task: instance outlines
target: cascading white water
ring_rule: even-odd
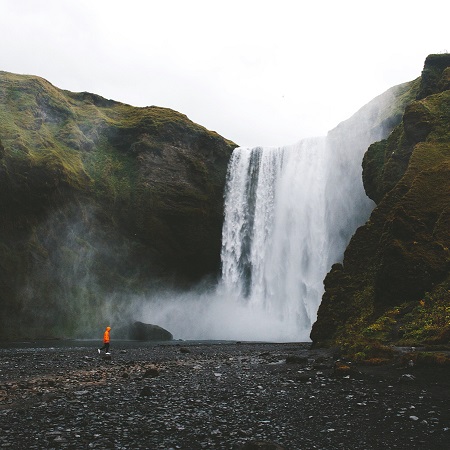
[[[145,317],[169,329],[174,335],[187,339],[223,339],[289,341],[307,341],[323,294],[323,281],[332,264],[341,260],[345,247],[356,228],[366,220],[373,206],[372,202],[365,196],[361,178],[361,162],[363,150],[368,144],[361,142],[356,146],[339,131],[326,137],[304,140],[295,145],[279,148],[238,148],[234,150],[228,169],[225,204],[225,215],[222,237],[222,278],[215,291],[206,293],[202,291],[159,297],[160,303],[147,305]]]
[[[304,140],[295,145],[281,148],[239,148],[234,151],[229,166],[225,207],[225,217],[222,240],[222,287],[228,298],[238,298],[259,316],[263,313],[272,318],[281,327],[278,331],[283,340],[306,340],[315,319],[323,292],[323,279],[333,263],[341,259],[345,247],[356,227],[350,224],[361,217],[365,220],[372,204],[365,196],[361,181],[360,160],[356,160],[360,170],[355,170],[354,155],[333,146],[337,139],[317,138]],[[349,212],[349,197],[355,209]],[[357,173],[358,179],[345,180]]]
[[[228,169],[222,242],[222,279],[213,291],[200,290],[177,295],[166,293],[146,305],[142,317],[167,328],[177,337],[185,339],[215,339],[283,341],[307,341],[323,294],[323,281],[332,264],[342,260],[345,248],[356,229],[368,219],[374,204],[365,194],[362,182],[362,157],[370,144],[385,137],[387,132],[381,125],[381,118],[395,93],[394,88],[367,105],[351,118],[334,129],[326,137],[303,140],[297,144],[280,148],[237,148],[232,155]]]
[[[326,140],[318,138],[303,141],[294,146],[281,148],[253,149],[238,148],[234,152],[229,166],[225,208],[225,217],[222,240],[222,278],[223,288],[229,297],[241,297],[250,309],[264,311],[282,324],[284,335],[293,338],[308,332],[314,320],[322,292],[322,280],[328,266],[328,256],[326,251],[328,235],[325,217],[325,189],[324,176],[326,172],[325,145]]]

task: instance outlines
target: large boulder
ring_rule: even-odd
[[[129,328],[129,338],[133,340],[146,341],[169,341],[173,339],[173,335],[165,329],[157,325],[151,324],[147,324],[139,321],[135,321]]]

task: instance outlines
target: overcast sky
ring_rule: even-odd
[[[450,51],[449,2],[442,0],[428,0],[424,2],[396,0],[370,2],[342,0],[290,0],[155,0],[0,0],[0,70],[41,76],[59,88],[75,91],[87,91],[137,106],[155,105],[174,109],[185,114],[192,120],[243,146],[275,146],[293,143],[305,137],[325,134],[373,98],[393,86],[419,77],[427,54]]]

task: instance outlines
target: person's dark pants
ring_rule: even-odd
[[[106,353],[110,352],[109,351],[110,343],[104,343],[104,345],[99,349],[101,350],[105,350]]]

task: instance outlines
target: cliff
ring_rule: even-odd
[[[325,291],[311,335],[314,345],[338,345],[363,358],[370,356],[363,353],[373,344],[417,345],[448,344],[450,336],[450,133],[450,54],[431,55],[426,59],[416,99],[406,106],[401,123],[395,127],[387,139],[372,144],[364,156],[363,165],[363,180],[367,195],[377,203],[369,221],[357,230],[345,252],[343,263],[334,265],[324,281]]]
[[[113,305],[120,304],[121,293],[133,286],[133,292],[143,291],[149,284],[172,283],[178,286],[194,282],[209,274],[215,275],[219,271],[224,188],[228,161],[235,144],[196,124],[180,113],[160,107],[137,108],[88,93],[73,93],[59,89],[39,77],[0,72],[0,254],[0,338],[24,334],[76,334],[76,330],[90,328],[80,317],[90,316],[94,321]]]

